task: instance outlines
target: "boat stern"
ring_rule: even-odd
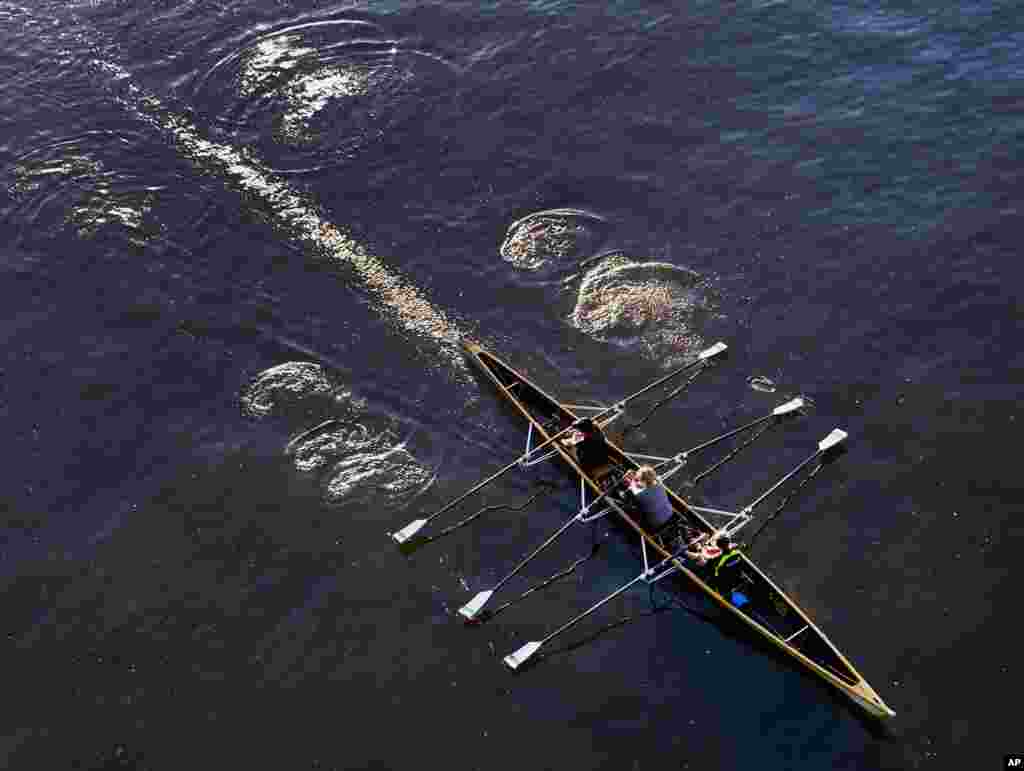
[[[895,711],[885,704],[869,684],[862,679],[858,685],[848,690],[849,694],[857,703],[874,716],[881,718],[891,718],[895,716]]]

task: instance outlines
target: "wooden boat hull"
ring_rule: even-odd
[[[814,673],[844,693],[870,714],[879,717],[890,717],[895,714],[799,606],[766,574],[745,555],[741,555],[741,562],[729,570],[729,581],[716,580],[709,572],[681,558],[673,562],[684,576],[740,621]],[[468,341],[463,344],[470,359],[495,385],[503,396],[530,422],[540,441],[545,441],[579,417],[571,408],[557,401],[508,364],[476,344]],[[714,527],[675,493],[667,490],[679,524],[706,533],[714,532]],[[623,522],[645,540],[651,553],[666,558],[672,556],[657,539],[636,521],[636,517],[612,499],[608,498]],[[595,496],[604,491],[599,483],[579,467],[573,453],[559,441],[553,445],[561,458],[584,480]],[[610,458],[618,468],[636,468],[638,464],[610,441]],[[750,600],[739,607],[730,601],[733,589],[738,589]]]

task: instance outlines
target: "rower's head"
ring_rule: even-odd
[[[715,542],[717,547],[721,549],[723,553],[729,551],[733,548],[733,544],[727,537],[723,536],[719,536]]]
[[[636,473],[637,478],[646,486],[654,486],[657,482],[657,475],[654,469],[649,464],[639,467]]]
[[[579,422],[578,430],[585,435],[589,436],[594,434],[598,431],[598,427],[593,420],[589,418],[586,418]]]

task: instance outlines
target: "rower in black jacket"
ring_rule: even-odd
[[[583,437],[575,446],[577,461],[583,471],[589,474],[602,468],[609,463],[609,448],[603,433],[594,421],[588,418],[579,423],[578,429]]]

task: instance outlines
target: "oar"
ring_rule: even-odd
[[[743,451],[749,447],[767,431],[771,428],[771,424],[766,424],[761,428],[749,436],[749,437],[707,468],[692,477],[691,483],[694,487],[703,480],[717,471]],[[803,406],[804,400],[798,397],[774,409],[770,416],[765,416],[765,420],[779,418],[799,409]],[[740,429],[743,430],[752,427],[759,421],[754,421]],[[725,436],[731,435],[736,432],[731,432]]]
[[[847,438],[848,434],[842,430],[837,428],[832,431],[818,443],[818,449],[813,454],[803,461],[745,508],[744,512],[748,513],[761,503],[786,482],[819,456],[839,444]]]
[[[623,438],[627,434],[643,425],[659,408],[673,399],[677,396],[689,386],[703,370],[698,370],[698,372],[653,405],[645,416],[637,422],[626,427],[622,433]],[[700,354],[697,361],[702,361],[726,350],[727,346],[723,343],[719,342]],[[653,386],[665,381],[661,380]]]
[[[805,403],[801,397],[797,397],[773,409],[772,412],[704,442],[682,453],[684,457],[698,452],[714,445],[746,430],[773,419],[793,412],[803,407]]]
[[[531,455],[546,446],[554,442],[564,434],[577,426],[582,419],[577,420],[539,445],[535,447],[475,486],[427,518],[414,520],[400,530],[391,534],[394,540],[400,544],[409,539],[436,517],[448,511],[471,495],[505,474]],[[623,409],[626,404],[685,371],[718,355],[727,349],[727,345],[721,341],[698,354],[697,359],[660,378],[642,389],[593,416],[592,420],[597,421],[610,413]]]
[[[775,408],[768,414],[712,438],[663,460],[653,467],[656,472],[672,463],[677,464],[675,468],[666,474],[665,478],[674,474],[685,464],[690,456],[743,432],[766,422],[786,415],[796,411],[803,407],[805,403],[803,398],[797,397]],[[706,470],[697,475],[694,479],[694,483],[716,470],[761,435],[762,431],[754,435],[747,444],[737,448]],[[601,494],[591,505],[607,495],[610,490]]]
[[[569,629],[604,605],[642,580],[657,573],[663,566],[682,555],[683,549],[666,558],[656,565],[647,569],[583,612],[540,640],[526,643],[513,653],[506,656],[503,661],[513,670],[519,667],[535,654],[538,649]]]
[[[670,457],[662,459],[658,464],[654,466],[655,470],[674,462],[677,463],[684,462],[689,456],[715,445],[740,433],[778,417],[786,415],[802,408],[806,404],[803,398],[797,397],[775,408],[767,414],[714,437],[686,450],[681,451]],[[626,453],[632,457],[646,457]],[[648,456],[653,460],[655,456]]]
[[[522,461],[538,450],[552,443],[577,426],[581,420],[577,420],[547,440],[507,465],[434,513],[426,518],[414,520],[402,529],[391,534],[394,540],[400,544],[405,542],[431,521],[450,510],[474,493],[486,486],[514,468]]]
[[[757,538],[776,517],[779,516],[789,501],[823,469],[827,461],[824,455],[816,465],[799,483],[796,488],[787,493],[778,504],[773,512],[768,516],[763,518],[761,526],[753,533],[742,548],[749,554],[752,549]]]
[[[699,353],[697,359],[681,367],[657,380],[635,393],[620,402],[623,405],[635,399],[656,387],[661,385],[685,371],[718,355],[724,352],[728,347],[725,343],[720,341],[715,343],[707,349]]]
[[[479,592],[472,600],[458,610],[460,614],[470,621],[482,610],[484,606],[497,591],[531,561],[551,545],[576,522],[580,519],[580,514],[576,513],[561,525],[556,531],[519,563],[491,589]]]
[[[475,624],[492,619],[499,614],[533,594],[545,588],[560,579],[573,573],[580,565],[594,557],[601,547],[601,543],[597,543],[592,546],[590,553],[574,560],[570,565],[529,588],[517,597],[510,600],[492,611],[486,610],[474,617],[471,621],[467,621],[467,624]]]
[[[407,556],[412,554],[421,547],[440,539],[470,524],[484,514],[490,511],[505,509],[521,511],[531,504],[539,497],[554,489],[554,485],[549,482],[543,482],[539,484],[545,488],[535,493],[518,506],[506,503],[486,506],[458,522],[445,528],[438,533],[428,537],[421,535],[414,536],[399,545],[400,551]]]
[[[838,445],[847,438],[848,434],[843,430],[836,428],[818,443],[818,449],[811,455],[799,463],[796,467],[740,511],[733,515],[732,519],[716,532],[716,536],[723,536],[730,537],[741,528],[750,522],[752,512],[755,508],[784,484],[791,479],[810,463],[823,454]]]

